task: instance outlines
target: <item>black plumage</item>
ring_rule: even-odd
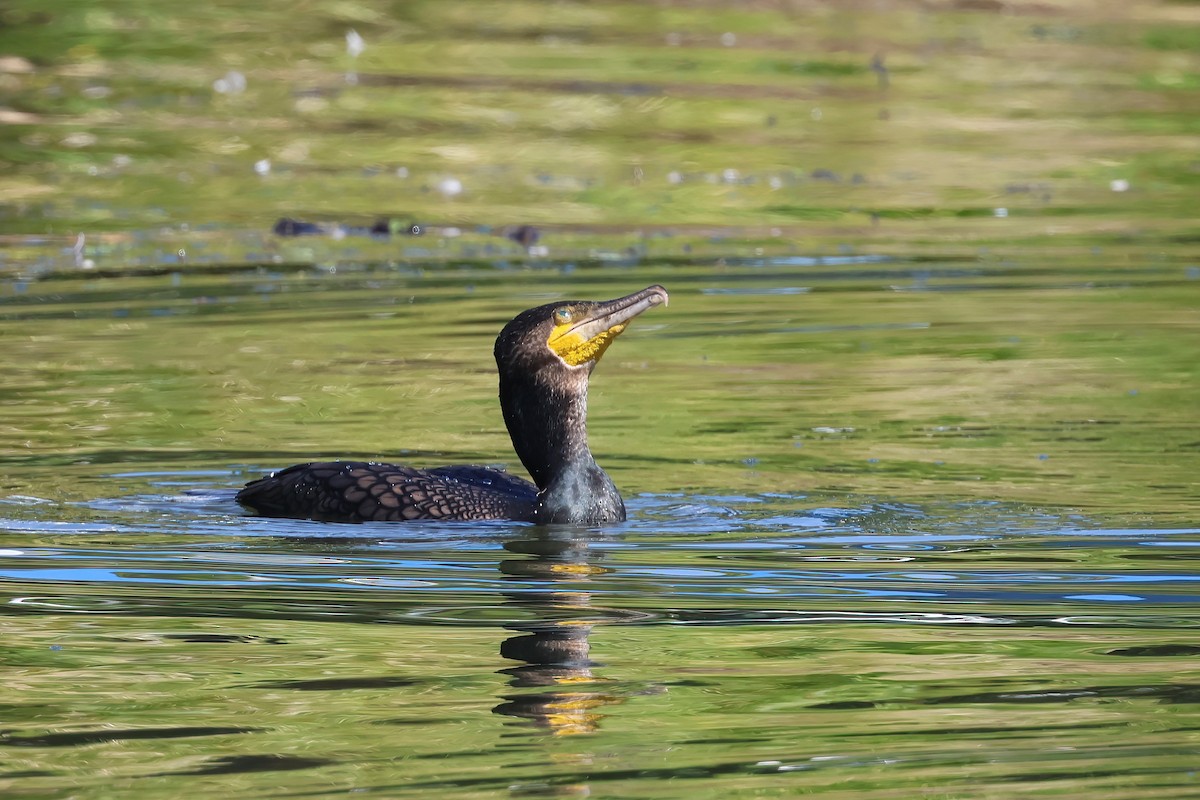
[[[498,470],[475,466],[452,466],[424,469],[361,461],[317,462],[293,466],[247,484],[237,495],[237,502],[261,515],[347,522],[376,521],[508,519],[548,523],[592,524],[625,520],[623,499],[607,474],[596,463],[588,447],[586,424],[588,379],[601,355],[633,317],[668,300],[666,290],[656,285],[610,302],[570,301],[549,304],[523,312],[504,327],[495,343],[502,413],[517,453],[534,483]]]

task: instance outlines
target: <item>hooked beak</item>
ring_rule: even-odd
[[[653,285],[640,291],[620,298],[591,305],[580,318],[555,326],[546,342],[551,350],[570,366],[578,366],[587,362],[598,360],[613,339],[622,332],[632,319],[654,306],[667,304],[669,299],[667,291],[660,285]]]

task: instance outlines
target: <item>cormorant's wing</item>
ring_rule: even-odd
[[[262,515],[346,522],[428,520],[487,520],[491,519],[532,520],[538,490],[533,484],[498,470],[475,466],[454,466],[423,470],[388,464],[365,462],[316,462],[293,466],[247,484],[237,495],[238,502]]]

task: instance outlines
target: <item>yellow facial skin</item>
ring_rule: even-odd
[[[627,323],[618,323],[593,335],[589,338],[584,330],[591,326],[574,324],[573,315],[569,308],[563,307],[555,312],[555,325],[548,338],[547,345],[554,353],[568,365],[574,367],[599,359],[610,344],[626,327]]]

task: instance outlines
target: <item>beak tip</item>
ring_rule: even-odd
[[[647,288],[645,291],[649,293],[649,298],[652,305],[658,305],[669,306],[669,295],[666,289],[662,285],[656,284]]]

